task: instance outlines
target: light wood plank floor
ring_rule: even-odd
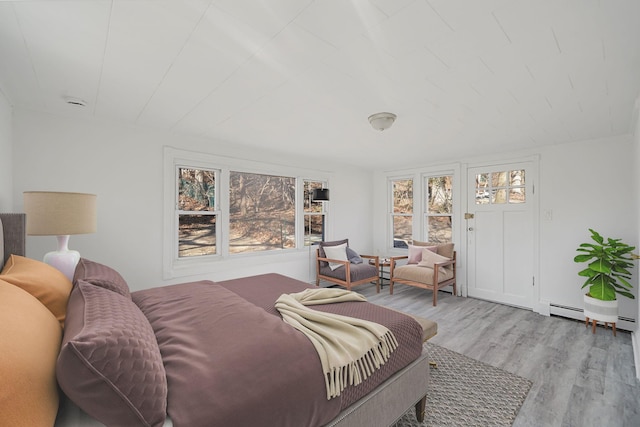
[[[394,308],[432,319],[438,323],[438,334],[429,341],[454,351],[532,380],[533,384],[513,426],[574,426],[587,427],[640,426],[640,382],[636,377],[630,332],[619,331],[614,339],[611,330],[598,327],[595,335],[582,322],[553,316],[548,317],[526,310],[471,298],[454,297],[449,293],[439,292],[437,307],[432,307],[432,292],[398,284],[394,289],[394,295],[390,295],[386,284],[380,294],[375,294],[375,285],[359,285],[354,290],[366,296],[370,302]]]

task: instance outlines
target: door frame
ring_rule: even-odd
[[[540,275],[539,257],[540,223],[539,201],[540,177],[540,155],[531,155],[515,158],[511,158],[496,160],[488,160],[464,164],[462,170],[465,199],[463,209],[460,219],[461,240],[464,240],[465,257],[468,261],[470,255],[469,236],[467,221],[464,217],[464,213],[470,211],[469,201],[471,200],[471,193],[475,194],[475,188],[470,188],[469,183],[469,170],[475,168],[488,168],[499,167],[503,165],[518,163],[531,163],[531,170],[527,172],[527,180],[531,180],[533,192],[531,199],[532,229],[532,238],[533,246],[532,250],[533,258],[532,268],[533,276],[533,283],[531,297],[531,306],[533,311],[541,314],[545,314],[545,308],[540,302],[540,285],[539,281]],[[467,297],[470,279],[468,269],[465,269],[465,282],[461,289],[462,296]]]

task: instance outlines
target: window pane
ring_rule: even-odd
[[[393,247],[399,247],[404,248],[408,247],[407,244],[412,238],[412,216],[393,216]]]
[[[521,203],[525,203],[526,201],[525,192],[525,188],[512,188],[514,189],[510,189],[509,196],[509,203],[514,204]]]
[[[178,175],[178,209],[185,211],[211,211],[215,210],[215,171],[198,169],[179,168]]]
[[[323,203],[320,201],[313,201],[312,199],[313,189],[320,189],[324,188],[323,182],[308,181],[304,181],[304,212],[316,212],[318,213],[323,212]]]
[[[178,257],[184,257],[208,255],[212,255],[216,253],[216,236],[215,231],[216,219],[216,215],[179,215],[179,226]]]
[[[450,216],[445,216],[433,217],[433,216],[428,218],[428,241],[431,242],[443,243],[447,243],[452,241],[452,222]]]
[[[490,202],[489,192],[486,190],[477,190],[476,193],[476,204],[489,204]]]
[[[491,203],[496,204],[502,204],[506,203],[506,189],[501,189],[497,190],[492,190],[492,198]]]
[[[305,246],[323,241],[324,239],[324,215],[304,215],[304,222]]]
[[[413,213],[413,179],[408,179],[406,180],[396,180],[392,181],[393,203],[393,213]]]
[[[427,189],[427,212],[430,214],[435,214],[452,213],[452,176],[441,176],[439,177],[432,177],[428,178]]]
[[[506,187],[507,185],[507,172],[492,172],[491,175],[491,186],[494,187]]]
[[[485,173],[481,174],[476,175],[476,188],[484,188],[488,187],[489,179],[489,174]]]
[[[295,247],[295,178],[239,172],[230,172],[230,240],[229,247],[230,253],[239,253],[272,250],[278,250]]]
[[[523,170],[513,170],[515,171],[510,171],[510,186],[514,187],[519,186],[524,186],[525,184],[525,171]]]

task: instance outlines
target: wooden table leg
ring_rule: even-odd
[[[415,406],[416,417],[417,421],[421,423],[424,421],[426,408],[426,396],[424,396]]]
[[[592,333],[595,334],[596,330],[596,325],[597,321],[598,320],[594,319],[592,321]]]
[[[589,323],[589,317],[586,317],[585,320],[585,327],[587,327],[588,329]]]

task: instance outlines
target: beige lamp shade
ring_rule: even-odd
[[[28,191],[23,193],[24,197],[24,210],[26,214],[26,231],[28,235],[52,235],[56,236],[93,233],[97,231],[96,195],[83,193],[59,192]]]

